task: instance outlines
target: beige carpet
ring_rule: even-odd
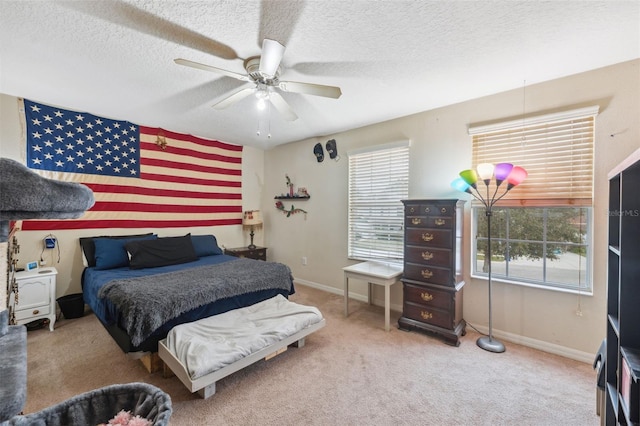
[[[418,333],[401,331],[394,327],[385,333],[383,308],[350,301],[350,316],[344,319],[342,297],[299,285],[292,301],[317,306],[327,319],[327,327],[307,337],[304,348],[293,348],[268,361],[261,361],[218,382],[216,395],[206,401],[188,391],[176,377],[164,379],[161,373],[149,374],[139,362],[122,353],[91,312],[79,319],[59,320],[53,333],[43,328],[28,333],[28,398],[25,413],[36,411],[80,393],[110,384],[143,381],[160,387],[170,394],[173,404],[172,425],[511,425],[596,425],[600,423],[595,410],[595,373],[590,365],[509,343],[504,354],[493,354],[478,348],[475,343],[478,335],[470,330],[458,348],[452,347],[433,337]],[[392,313],[392,323],[397,324],[398,313]]]

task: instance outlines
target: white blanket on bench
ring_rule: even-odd
[[[298,304],[287,300],[282,294],[250,306],[174,327],[166,337],[166,346],[184,366],[193,380],[215,371],[298,332],[299,331],[322,320],[322,315],[317,308]]]

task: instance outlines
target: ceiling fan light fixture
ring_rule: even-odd
[[[265,87],[259,87],[256,91],[255,95],[257,99],[257,106],[258,110],[264,110],[266,107],[266,103],[269,99],[269,90],[267,86],[263,86]]]

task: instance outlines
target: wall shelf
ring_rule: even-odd
[[[274,199],[283,200],[306,200],[310,199],[310,196],[275,196]]]

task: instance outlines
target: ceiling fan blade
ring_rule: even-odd
[[[292,92],[332,98],[336,99],[340,97],[342,93],[340,88],[335,86],[318,85],[318,84],[287,81],[280,81],[278,85],[279,88],[286,92]]]
[[[270,92],[269,99],[278,112],[280,113],[285,120],[290,121],[294,121],[298,118],[289,105],[282,96],[275,92]]]
[[[283,56],[286,47],[274,40],[268,39],[264,39],[263,41],[261,57],[260,58],[259,71],[268,76],[271,77],[275,76]]]
[[[224,109],[246,97],[254,93],[256,89],[253,87],[246,87],[234,93],[213,105],[212,107],[219,110]]]
[[[224,74],[224,75],[243,81],[251,81],[249,76],[237,73],[219,68],[211,66],[188,60],[180,58],[174,60],[175,63],[180,65],[187,66],[198,69],[208,71]]]

